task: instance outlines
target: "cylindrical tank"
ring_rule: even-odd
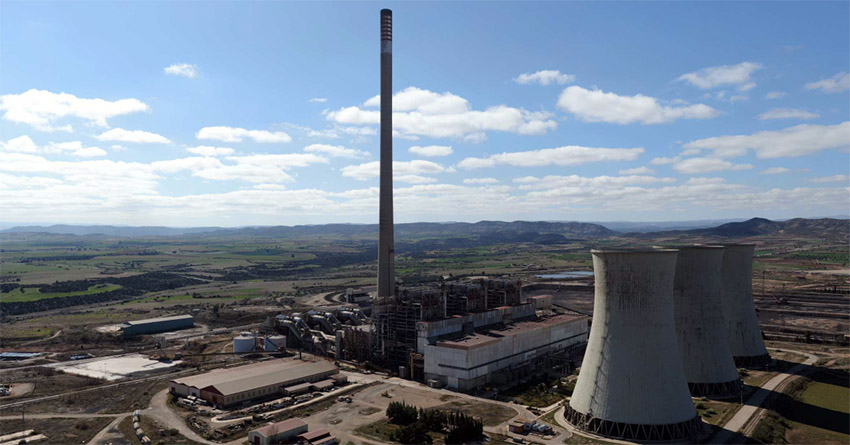
[[[254,350],[256,339],[253,334],[247,333],[242,333],[238,336],[234,337],[233,344],[233,353],[244,353],[251,352]]]
[[[264,341],[264,351],[278,351],[286,348],[286,336],[278,335],[271,335],[273,336],[266,337]]]
[[[674,282],[673,303],[676,329],[685,375],[692,396],[720,396],[738,393],[741,389],[739,375],[735,365],[729,345],[721,307],[722,278],[721,271],[725,249],[721,246],[686,246],[677,248],[678,252]]]
[[[721,301],[729,344],[736,366],[741,367],[762,367],[770,363],[771,359],[765,347],[754,306],[752,291],[752,262],[755,245],[751,244],[722,244],[725,249],[722,267],[722,274],[723,290],[721,294]]]
[[[566,420],[582,430],[601,435],[636,441],[680,441],[701,432],[701,420],[694,407],[685,377],[677,341],[672,303],[674,277],[677,254],[675,249],[607,249],[592,251],[595,280],[595,293],[593,321],[584,359],[574,392],[565,413]]]

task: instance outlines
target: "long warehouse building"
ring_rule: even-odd
[[[129,321],[122,324],[120,328],[124,336],[147,335],[190,328],[194,327],[194,319],[192,315],[180,315],[175,316]]]
[[[331,363],[323,361],[317,362],[304,362],[286,359],[281,359],[268,362],[212,371],[207,373],[173,380],[170,384],[170,393],[180,396],[188,396],[193,395],[218,406],[231,406],[257,399],[263,399],[285,394],[286,388],[296,385],[326,380],[339,373],[339,369]]]

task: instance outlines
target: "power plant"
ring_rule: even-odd
[[[722,308],[730,347],[736,366],[743,367],[763,367],[770,363],[771,359],[766,349],[756,315],[753,299],[752,286],[752,262],[755,246],[751,244],[724,244],[725,250],[722,267],[722,276],[723,290],[721,294]]]
[[[693,404],[683,369],[676,333],[673,310],[673,293],[677,251],[673,249],[591,250],[595,277],[594,316],[586,351],[574,392],[564,417],[577,428],[596,434],[628,440],[680,440],[689,438],[701,431],[702,425]]]
[[[722,282],[721,270],[725,249],[721,246],[677,246],[678,254],[674,281],[673,304],[676,330],[687,383],[693,396],[722,396],[739,393],[742,385],[733,359],[726,333],[721,304]]]

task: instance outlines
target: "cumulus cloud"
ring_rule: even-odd
[[[742,91],[747,91],[757,85],[749,79],[752,73],[762,68],[762,64],[751,62],[743,62],[736,65],[727,65],[704,68],[698,71],[684,74],[679,77],[678,80],[688,82],[701,89],[708,89],[724,85],[738,85],[738,89]]]
[[[813,82],[807,83],[805,86],[806,89],[815,90],[820,90],[827,93],[838,93],[850,89],[850,73],[846,72],[840,72],[832,77]]]
[[[820,115],[803,110],[788,108],[773,108],[764,113],[758,115],[758,119],[762,120],[783,119],[795,119],[808,120],[820,117]]]
[[[657,157],[650,160],[650,164],[655,165],[665,165],[672,164],[677,162],[681,159],[680,155],[675,157]]]
[[[497,131],[528,135],[539,135],[558,127],[551,113],[540,111],[534,112],[502,105],[493,106],[481,111],[474,110],[466,99],[448,92],[438,93],[413,87],[397,92],[393,97],[393,128],[399,137],[416,138],[423,136],[435,138],[461,138],[468,141],[479,142],[485,140],[487,131]],[[337,110],[325,112],[327,119],[338,124],[364,126],[379,124],[380,111],[367,108],[380,106],[380,96],[375,96],[366,101],[362,106],[343,107]]]
[[[425,184],[434,183],[438,182],[436,178],[418,175],[411,175],[404,175],[394,176],[394,181],[413,184]]]
[[[663,105],[655,98],[639,94],[634,96],[623,96],[598,90],[588,90],[578,86],[569,86],[562,92],[557,103],[557,108],[575,115],[578,119],[588,122],[603,122],[621,124],[641,123],[646,124],[658,124],[669,123],[679,119],[709,119],[718,116],[720,112],[711,107],[703,104],[667,106]]]
[[[226,147],[204,146],[196,146],[185,149],[191,153],[209,157],[232,155],[235,151],[234,149]]]
[[[771,100],[780,99],[788,95],[786,94],[788,93],[777,91],[771,91],[773,92],[768,92],[765,96],[765,98]]]
[[[332,157],[351,158],[357,158],[368,157],[369,153],[365,151],[348,148],[342,146],[338,146],[322,144],[313,144],[304,148],[305,152],[321,153]]]
[[[758,158],[798,157],[815,153],[821,150],[850,147],[850,121],[834,125],[823,125],[803,124],[777,131],[764,131],[748,135],[721,136],[695,140],[684,145],[685,148],[714,150],[715,156],[727,158],[742,156],[750,150],[754,150]]]
[[[850,182],[850,176],[841,174],[830,176],[824,177],[820,177],[811,179],[810,182],[817,183],[830,183],[841,182],[846,183]]]
[[[461,161],[457,166],[468,169],[494,167],[498,165],[506,165],[518,167],[536,167],[553,165],[562,166],[570,166],[593,162],[612,161],[633,161],[646,150],[642,148],[597,148],[577,146],[563,146],[563,147],[517,152],[506,152],[482,158],[468,157]]]
[[[429,157],[435,157],[446,156],[452,154],[453,150],[451,146],[444,146],[433,145],[429,146],[413,146],[408,149],[409,152],[422,156]]]
[[[470,185],[479,184],[494,184],[499,182],[498,179],[490,177],[485,177],[483,178],[468,178],[463,180],[463,184],[472,184]]]
[[[768,168],[759,172],[762,174],[774,175],[775,174],[782,174],[790,172],[790,169],[783,167],[775,167],[771,168]]]
[[[103,141],[125,142],[134,143],[144,143],[167,144],[172,142],[163,136],[155,133],[139,130],[127,130],[119,128],[114,128],[94,137],[97,139]]]
[[[58,130],[72,132],[73,128],[70,124],[59,126],[55,125],[57,121],[67,118],[73,117],[81,119],[90,124],[102,127],[108,127],[107,119],[117,116],[148,110],[148,106],[137,99],[131,98],[112,101],[96,98],[92,99],[80,98],[72,94],[64,93],[55,93],[44,90],[31,89],[21,94],[8,94],[0,96],[0,110],[4,111],[3,118],[11,122],[27,124],[39,130],[50,132]]]
[[[546,86],[555,83],[563,85],[574,81],[575,77],[574,75],[561,73],[559,70],[543,70],[532,73],[523,73],[513,80],[520,84],[530,84],[535,83]]]
[[[202,140],[217,140],[225,142],[241,142],[246,138],[251,139],[258,143],[287,143],[293,140],[287,133],[280,131],[271,132],[264,130],[249,130],[241,128],[221,126],[202,127],[196,134],[196,138]]]
[[[623,169],[618,172],[621,175],[643,175],[654,174],[655,172],[654,170],[649,168],[645,166],[633,168],[627,169]]]
[[[36,145],[29,136],[24,135],[9,140],[5,142],[0,142],[0,148],[2,151],[15,153],[44,154],[68,154],[80,157],[98,157],[107,155],[106,151],[98,147],[85,147],[81,141],[55,142],[51,142],[43,146]]]
[[[197,66],[192,64],[184,63],[178,64],[173,64],[164,68],[164,72],[169,75],[173,75],[182,76],[190,78],[194,78],[198,75],[199,71]]]
[[[430,161],[420,160],[415,160],[406,162],[393,161],[393,174],[402,176],[405,175],[420,175],[441,173],[447,170],[441,165]],[[342,176],[349,177],[354,179],[363,180],[378,177],[380,173],[380,161],[374,161],[372,162],[347,166],[342,169]]]
[[[730,170],[745,170],[752,169],[754,165],[748,164],[736,164],[722,159],[699,157],[695,157],[679,161],[673,165],[673,169],[681,173],[688,174],[702,174],[712,172]]]
[[[542,177],[528,176],[524,177],[514,178],[513,182],[519,184],[519,189],[524,190],[534,190],[555,189],[569,187],[579,188],[586,187],[598,187],[602,186],[606,187],[623,186],[641,184],[668,183],[674,183],[677,179],[667,177],[663,178],[641,175],[584,177],[576,175],[563,176],[555,175],[550,175]]]
[[[313,98],[309,99],[309,102],[314,103],[323,103],[327,102],[327,98],[322,98],[316,97],[318,98]]]

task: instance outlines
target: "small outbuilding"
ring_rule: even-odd
[[[301,419],[293,418],[261,427],[250,431],[248,436],[250,445],[267,445],[284,442],[296,436],[306,433],[308,430],[308,424]]]

